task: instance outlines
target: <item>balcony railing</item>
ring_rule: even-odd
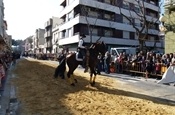
[[[48,31],[44,33],[44,37],[47,38],[47,37],[51,37],[52,34],[51,31]]]
[[[52,25],[52,19],[50,19],[46,22],[45,23],[45,28]]]

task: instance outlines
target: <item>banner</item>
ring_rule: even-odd
[[[169,66],[169,67],[163,75],[161,80],[157,82],[159,83],[157,84],[171,83],[175,82],[175,66]]]

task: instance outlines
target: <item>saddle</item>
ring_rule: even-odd
[[[76,52],[76,60],[79,61],[83,61],[83,56],[80,52]]]

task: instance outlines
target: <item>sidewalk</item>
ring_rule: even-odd
[[[7,72],[6,78],[5,79],[3,83],[3,88],[1,88],[0,93],[1,93],[0,102],[0,115],[20,115],[15,111],[17,111],[19,103],[16,97],[16,90],[14,86],[12,85],[10,81],[13,76],[13,73],[12,75],[11,71],[14,67],[15,66],[10,66]]]
[[[2,83],[3,86],[0,90],[1,95],[0,100],[0,115],[6,115],[6,110],[7,110],[9,105],[10,91],[10,85],[9,78],[10,78],[9,74],[9,70],[8,69],[7,74],[4,80],[3,81],[3,85]]]

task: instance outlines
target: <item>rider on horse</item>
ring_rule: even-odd
[[[83,65],[85,68],[84,72],[87,72],[88,70],[88,64],[86,52],[87,52],[87,47],[85,45],[83,38],[87,38],[86,37],[83,33],[81,36],[80,34],[80,39],[78,44],[78,48],[79,52],[83,57]]]

